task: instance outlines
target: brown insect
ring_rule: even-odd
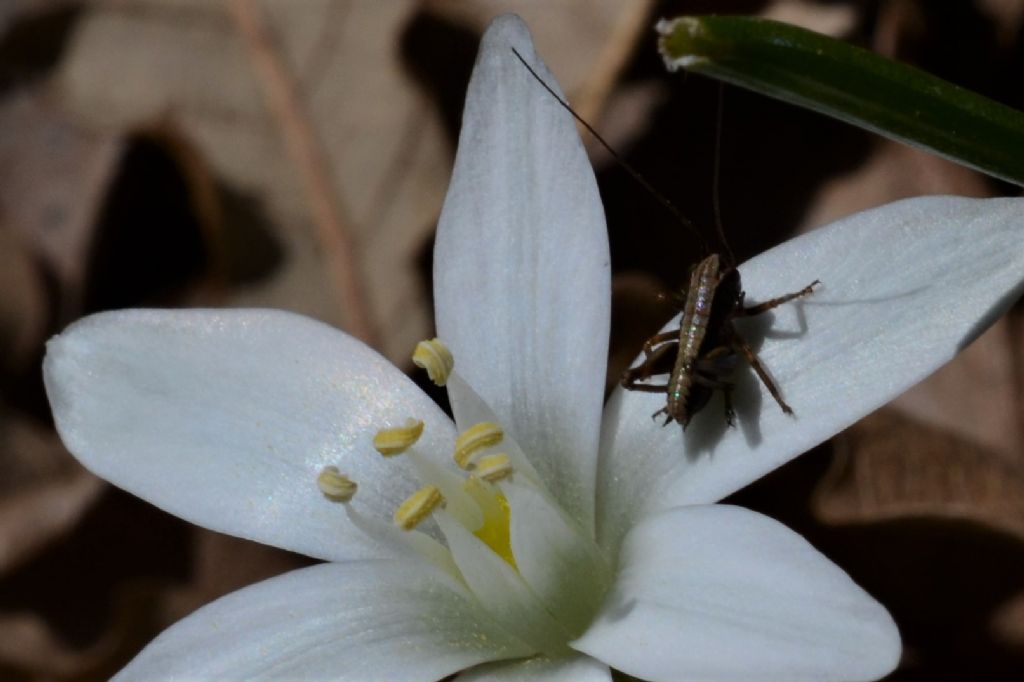
[[[682,310],[679,328],[654,335],[643,344],[644,361],[623,373],[621,384],[625,389],[666,394],[666,405],[651,417],[665,416],[664,426],[673,420],[686,428],[694,414],[707,404],[715,390],[723,391],[726,421],[731,426],[736,422],[731,397],[734,386],[730,378],[740,355],[748,362],[785,414],[793,414],[793,410],[783,399],[778,388],[751,347],[734,328],[733,321],[738,318],[757,315],[800,297],[809,295],[820,281],[816,280],[799,291],[781,296],[750,307],[745,307],[740,274],[719,222],[718,234],[727,254],[727,263],[723,266],[721,256],[712,252],[691,269],[689,286],[678,296]],[[513,47],[514,54],[533,76],[611,155],[613,159],[697,237],[706,253],[710,251],[697,228],[624,160],[616,153],[614,149],[547,84]],[[719,140],[716,135],[715,214],[719,216],[717,184]],[[643,383],[656,375],[668,375],[665,384]]]
[[[735,417],[730,395],[735,385],[730,380],[738,356],[742,356],[751,366],[785,414],[794,414],[782,397],[778,388],[751,347],[735,328],[733,321],[738,318],[757,315],[812,292],[818,279],[799,291],[781,296],[750,307],[745,306],[739,271],[732,265],[722,266],[719,254],[710,254],[692,268],[689,284],[680,297],[682,309],[679,328],[654,335],[643,344],[644,361],[624,372],[621,383],[625,389],[649,392],[666,392],[666,406],[651,416],[665,415],[665,425],[674,420],[685,428],[694,414],[706,405],[715,390],[723,391],[726,423],[733,426]],[[665,384],[643,383],[654,375],[669,375]]]

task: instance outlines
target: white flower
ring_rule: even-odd
[[[900,656],[899,636],[887,612],[800,537],[764,515],[713,503],[832,435],[930,373],[971,340],[1016,297],[1024,277],[1022,201],[919,198],[860,214],[787,243],[743,266],[744,284],[754,301],[824,280],[811,299],[776,310],[772,329],[800,333],[765,339],[759,351],[797,415],[784,416],[755,380],[740,372],[739,428],[726,430],[712,407],[699,414],[687,432],[651,421],[665,396],[617,391],[602,412],[610,310],[608,244],[594,179],[569,116],[532,78],[509,50],[514,45],[551,83],[520,20],[506,16],[488,29],[470,86],[455,171],[438,230],[434,261],[438,334],[453,350],[457,370],[448,381],[455,424],[401,372],[358,341],[315,321],[276,311],[124,311],[87,317],[49,343],[44,377],[58,428],[69,449],[96,474],[191,522],[328,561],[242,589],[197,611],[162,634],[119,675],[122,679],[302,677],[353,680],[434,680],[472,668],[460,678],[609,680],[609,666],[638,677],[659,680],[868,680],[890,672]],[[463,489],[466,473],[451,461],[457,434],[483,421],[499,426],[512,477]],[[406,497],[425,484],[435,484],[448,501],[414,531],[399,530],[389,518]],[[401,457],[385,458],[373,451],[374,436],[411,418],[424,421],[422,437]],[[360,486],[351,502],[337,505],[316,489],[317,476],[347,495],[343,479],[330,478],[333,465]],[[383,436],[409,443],[413,436],[392,430]]]

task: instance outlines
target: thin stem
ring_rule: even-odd
[[[286,66],[269,29],[265,16],[259,4],[253,0],[229,0],[229,12],[244,42],[254,69],[261,83],[268,107],[280,126],[288,154],[299,172],[309,200],[317,240],[323,252],[332,287],[339,297],[346,331],[372,346],[376,346],[376,334],[368,308],[352,237],[348,230],[341,203],[331,184],[331,166],[318,139],[315,128],[303,104],[295,79]]]

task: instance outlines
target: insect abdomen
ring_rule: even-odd
[[[712,303],[719,280],[719,258],[717,254],[712,254],[697,264],[691,275],[679,331],[679,349],[673,370],[669,380],[667,402],[667,413],[676,421],[685,425],[690,419],[686,407],[692,382],[694,367],[704,340],[712,308]]]

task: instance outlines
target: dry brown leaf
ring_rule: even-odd
[[[159,616],[165,627],[170,625],[205,604],[225,594],[276,575],[312,564],[312,560],[280,549],[196,527],[193,534],[195,561],[191,578],[187,586],[170,590],[162,597]]]
[[[1024,467],[1024,436],[1022,428],[1018,386],[1021,380],[1013,358],[1014,348],[1008,318],[1003,318],[950,362],[924,382],[912,388],[891,405],[923,423],[935,426],[976,444],[1014,466]]]
[[[964,196],[985,197],[991,193],[983,178],[974,171],[926,152],[889,140],[877,139],[872,142],[872,152],[863,164],[850,173],[832,179],[824,184],[809,206],[803,224],[805,229],[828,223],[847,215],[903,198],[931,194],[956,194]]]
[[[114,172],[122,150],[120,138],[100,131],[86,130],[63,115],[45,95],[22,94],[0,102],[0,199],[2,228],[17,232],[31,249],[41,257],[60,284],[65,295],[63,315],[78,309],[74,298],[81,290],[87,258],[100,202]]]
[[[335,194],[353,238],[369,303],[386,355],[404,363],[413,344],[427,333],[431,318],[417,265],[440,207],[450,168],[450,154],[434,104],[410,79],[396,46],[419,6],[416,2],[290,3],[262,2],[286,62],[297,79],[304,107],[330,164]],[[321,245],[310,228],[309,202],[282,147],[281,133],[267,112],[257,76],[222,6],[192,0],[169,3],[148,0],[103,5],[89,10],[80,25],[56,80],[57,99],[96,130],[120,130],[142,127],[169,116],[200,149],[221,179],[245,192],[260,197],[286,252],[285,263],[273,279],[234,293],[231,303],[289,308],[338,324],[342,319],[324,271]],[[567,87],[599,106],[631,49],[648,3],[586,5],[586,22],[579,22],[584,2],[548,6],[457,2],[460,12],[473,14],[478,27],[506,8],[534,12],[538,43]]]
[[[426,332],[429,317],[415,264],[442,198],[450,160],[432,104],[411,84],[393,47],[417,6],[411,2],[347,4],[339,23],[331,24],[336,8],[329,3],[304,3],[301,7],[279,2],[265,4],[285,55],[300,79],[310,61],[323,65],[304,102],[332,164],[336,192],[352,223],[372,310],[384,329],[391,330],[384,342],[389,355],[405,360],[409,346]],[[283,306],[336,322],[340,319],[325,285],[317,244],[307,228],[308,207],[293,170],[284,160],[279,136],[265,110],[260,89],[230,24],[218,7],[196,2],[165,3],[137,2],[96,8],[83,20],[58,79],[60,102],[98,128],[134,128],[164,116],[173,116],[209,158],[217,173],[230,183],[264,198],[273,222],[279,224],[288,257],[285,269],[266,285],[237,293],[236,304]],[[605,45],[599,22],[588,25],[592,45]],[[577,72],[586,72],[590,61],[576,56]]]
[[[148,127],[168,120],[199,149],[222,181],[259,201],[285,252],[285,261],[274,277],[232,293],[232,304],[288,308],[336,323],[342,318],[327,283],[310,220],[309,206],[294,167],[287,160],[279,130],[267,112],[257,78],[233,26],[220,5],[197,2],[130,2],[97,6],[83,18],[55,82],[56,97],[71,112],[95,129],[116,131]],[[337,22],[336,3],[270,3],[265,4],[287,62],[301,79],[311,59],[322,65],[311,89],[302,91],[303,101],[331,163],[335,189],[350,219],[372,310],[383,328],[398,330],[386,336],[385,351],[401,359],[426,332],[428,317],[415,263],[439,208],[449,156],[433,106],[409,81],[394,46],[416,3],[352,3]]]
[[[806,0],[776,0],[759,12],[760,17],[792,24],[814,31],[836,37],[840,37],[848,33],[855,27],[858,20],[858,10],[854,5],[838,3],[827,5]]]
[[[84,649],[76,649],[60,639],[41,619],[30,613],[0,615],[0,661],[4,666],[22,670],[28,679],[82,679],[84,672],[97,667],[115,650],[117,636],[114,630],[109,630],[104,638]]]
[[[63,679],[87,682],[107,680],[131,660],[147,642],[168,624],[159,620],[162,610],[162,600],[168,590],[163,583],[150,580],[137,580],[123,583],[109,606],[109,615],[102,630],[90,629],[91,636],[86,643],[67,641],[56,628],[35,613],[15,612],[0,614],[0,670],[13,670],[25,679]]]
[[[31,360],[35,358],[39,346],[44,338],[48,312],[43,279],[23,239],[6,225],[3,216],[3,199],[0,195],[0,293],[0,372],[23,372]]]
[[[1019,650],[1024,648],[1024,591],[1002,604],[993,615],[991,625],[992,633],[995,639],[1003,644]]]
[[[0,37],[4,36],[5,30],[19,19],[78,4],[81,0],[6,0],[0,4]]]
[[[833,439],[836,455],[829,471],[817,488],[811,502],[816,516],[829,524],[864,523],[893,520],[903,517],[936,517],[968,520],[986,524],[1024,539],[1024,474],[1019,467],[1007,463],[1002,456],[946,431],[922,424],[890,408],[883,408]]]
[[[104,485],[103,481],[83,470],[69,476],[53,479],[0,499],[0,575],[11,570],[51,543],[58,540],[74,526],[84,510],[96,500]]]
[[[10,496],[31,487],[53,479],[71,476],[81,470],[81,466],[68,454],[54,432],[0,404],[0,471],[4,472],[0,480],[0,496]]]
[[[44,548],[57,541],[75,525],[83,511],[95,501],[104,484],[81,467],[66,451],[52,431],[46,430],[11,412],[0,413],[0,486],[0,574],[7,573]]]
[[[1024,3],[1019,0],[977,0],[977,5],[981,11],[990,17],[997,31],[1000,42],[1007,48],[1012,48],[1014,42],[1020,34],[1021,30],[1024,25]]]

